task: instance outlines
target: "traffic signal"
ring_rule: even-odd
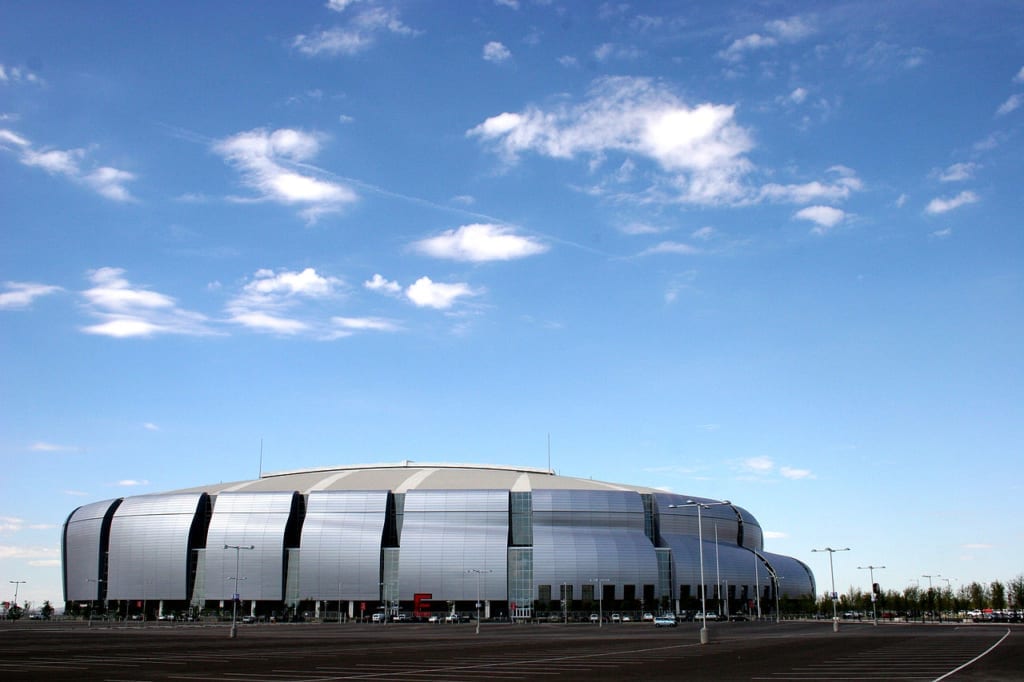
[[[881,594],[880,586],[878,582],[874,583],[873,584],[873,593],[879,595]]]

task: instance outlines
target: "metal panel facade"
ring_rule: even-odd
[[[644,508],[639,493],[629,491],[568,490],[533,490],[533,532],[534,546],[533,565],[535,593],[539,585],[559,586],[564,583],[573,585],[573,594],[583,594],[583,585],[597,585],[595,579],[601,579],[601,585],[614,585],[616,598],[623,599],[623,585],[635,585],[640,595],[643,585],[658,585],[658,565],[653,545],[644,533]]]
[[[266,600],[279,601],[284,598],[285,578],[285,533],[291,513],[296,492],[220,493],[216,499],[208,531],[205,564],[205,598],[210,600],[229,599],[237,592],[242,600]],[[253,550],[229,548],[225,550],[225,545],[244,547],[253,546]]]
[[[301,561],[299,573],[299,593],[303,599],[340,599],[377,600],[380,594],[382,540],[386,516],[388,491],[314,491],[309,494],[301,538]]]
[[[120,499],[113,499],[82,506],[75,510],[69,517],[65,526],[63,540],[65,601],[90,601],[100,599],[103,592],[100,581],[106,579],[102,554],[104,544],[102,536],[104,519],[111,507],[117,503]]]
[[[188,598],[189,558],[189,537],[191,528],[204,493],[185,493],[181,494],[151,495],[125,498],[115,513],[111,523],[108,574],[108,599],[169,600],[183,600]]]
[[[505,600],[507,592],[507,556],[509,525],[509,492],[504,490],[411,490],[405,494],[404,518],[401,536],[399,595],[401,599],[411,599],[415,593],[431,593],[436,598],[463,600],[477,598],[478,590],[482,599]]]

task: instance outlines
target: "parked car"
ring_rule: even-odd
[[[600,621],[600,616],[595,613],[591,613],[589,617],[589,621],[593,623],[601,622]]]
[[[631,622],[632,620],[631,616],[627,615],[623,615],[622,618],[622,622]]]
[[[372,622],[377,623],[385,623],[385,614],[381,612],[373,613],[371,618]]]
[[[622,616],[618,613],[613,613],[611,616],[611,622],[616,623],[618,623],[622,621]]]
[[[650,622],[654,621],[654,616],[651,612],[646,612],[642,614],[642,620],[645,622]]]
[[[428,623],[437,623],[441,622],[442,618],[440,615],[434,614],[435,615],[431,615],[428,619]]]
[[[661,615],[654,618],[654,623],[655,627],[677,627],[677,622],[675,616],[671,615]]]
[[[445,623],[459,623],[461,619],[460,615],[456,613],[451,613],[445,616]]]
[[[699,612],[694,615],[693,621],[713,620],[717,620],[718,614],[714,612],[708,612],[706,615]]]

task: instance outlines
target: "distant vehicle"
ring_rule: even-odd
[[[432,615],[428,618],[428,623],[437,623],[441,622],[442,618],[442,617],[436,614]]]
[[[706,615],[699,612],[694,615],[694,621],[713,620],[717,620],[719,614],[712,612],[708,612]]]
[[[445,618],[445,623],[460,623],[461,617],[456,613],[449,613]]]
[[[242,617],[241,622],[249,624],[257,622],[256,621],[256,616],[247,615]]]
[[[741,614],[731,614],[727,620],[734,622],[747,621],[749,620],[748,616]]]
[[[631,622],[632,620],[631,616],[627,615],[623,615],[622,618],[622,622]]]
[[[649,612],[645,612],[642,616],[642,620],[646,622],[649,622],[654,621],[654,616],[653,614]]]
[[[599,622],[600,620],[600,616],[595,613],[591,613],[589,617],[589,621],[593,623]]]
[[[379,612],[372,614],[372,622],[377,623],[381,623],[385,622],[385,614]]]
[[[654,625],[657,627],[676,627],[677,623],[676,618],[672,615],[661,615],[654,618]]]
[[[616,623],[618,623],[622,621],[622,616],[618,613],[613,613],[611,616],[611,622]]]
[[[405,622],[410,620],[409,615],[404,613],[398,613],[393,616],[392,619],[395,622]]]

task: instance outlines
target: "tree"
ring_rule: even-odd
[[[990,586],[990,591],[991,605],[993,609],[1000,610],[1005,609],[1007,604],[1006,599],[1006,589],[1003,583],[995,579]]]
[[[987,596],[985,587],[975,581],[970,584],[969,588],[971,607],[974,609],[982,609],[987,607]]]
[[[1024,608],[1024,575],[1018,575],[1017,577],[1011,580],[1008,584],[1011,604],[1013,608],[1020,609]]]

